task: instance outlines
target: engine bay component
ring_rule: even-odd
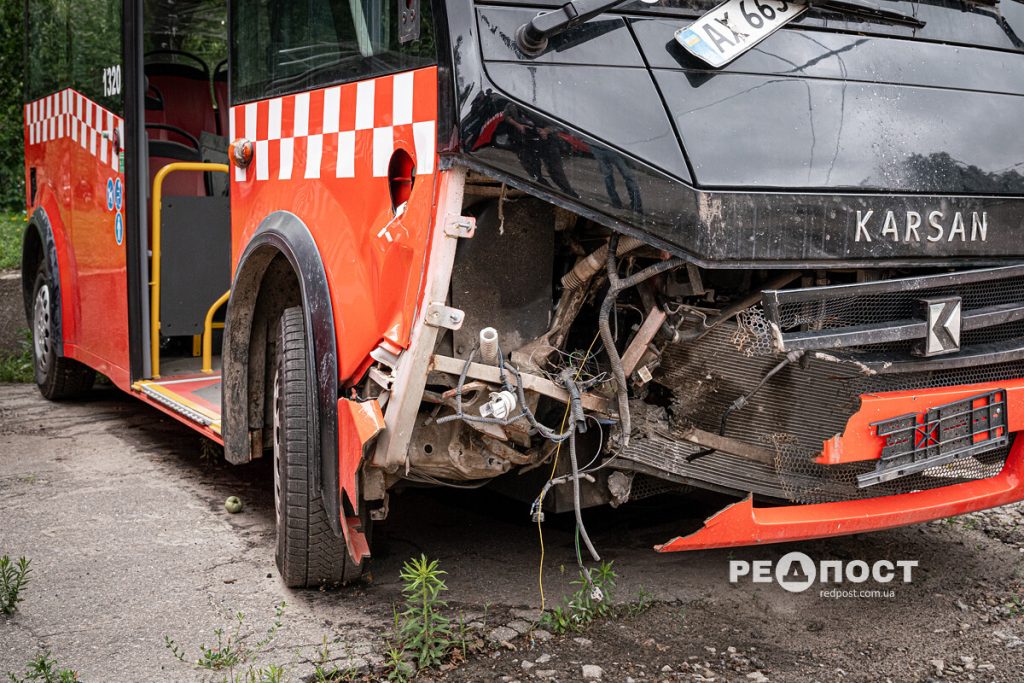
[[[480,415],[484,417],[491,417],[501,420],[507,419],[515,409],[517,404],[515,394],[506,390],[504,391],[490,393],[490,401],[484,404],[480,408]]]
[[[499,339],[497,330],[492,327],[487,327],[480,330],[479,335],[479,345],[481,358],[485,363],[493,365],[497,363],[498,349],[498,343]]]
[[[605,267],[607,261],[608,247],[607,243],[589,254],[575,265],[572,270],[562,277],[561,284],[566,289],[578,289],[588,282],[595,274]],[[636,238],[627,237],[621,239],[616,250],[617,256],[622,256],[644,245],[643,241]]]

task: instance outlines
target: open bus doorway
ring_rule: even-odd
[[[139,227],[148,249],[142,263],[149,270],[143,284],[148,305],[148,363],[137,389],[219,434],[220,428],[220,351],[224,309],[230,284],[231,250],[227,168],[228,128],[227,6],[224,0],[143,0],[141,50],[134,58],[141,61],[143,84],[141,136],[147,171],[140,175],[146,184],[146,218]]]

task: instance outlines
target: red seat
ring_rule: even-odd
[[[163,104],[162,110],[149,109],[146,116],[147,123],[161,123],[181,128],[197,138],[203,131],[216,132],[219,126],[213,104],[210,81],[206,72],[189,65],[169,63],[148,64],[145,69],[150,89],[160,94]],[[159,133],[156,139],[173,139]]]

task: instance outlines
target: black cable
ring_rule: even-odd
[[[720,422],[719,436],[725,436],[726,429],[728,420],[732,413],[743,408],[766,383],[772,377],[792,362],[798,359],[804,354],[801,350],[790,353],[779,363],[763,376],[756,386],[746,394],[742,395],[737,399],[723,412]],[[701,450],[685,457],[688,463],[716,452],[719,449],[710,448]]]
[[[615,340],[609,327],[609,316],[619,293],[625,289],[635,286],[660,273],[685,265],[686,261],[678,258],[663,261],[648,267],[626,278],[619,278],[616,254],[619,237],[618,233],[613,233],[610,238],[606,264],[609,283],[609,287],[600,309],[598,319],[600,335],[609,360],[617,387],[617,397],[621,436],[621,448],[628,447],[631,429],[631,418],[628,403],[628,387],[620,356],[615,345]]]

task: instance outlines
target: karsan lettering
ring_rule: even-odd
[[[988,219],[987,212],[940,211],[936,210],[925,213],[914,211],[892,211],[858,210],[856,213],[855,242],[889,241],[905,243],[918,242],[986,242],[988,233]]]

